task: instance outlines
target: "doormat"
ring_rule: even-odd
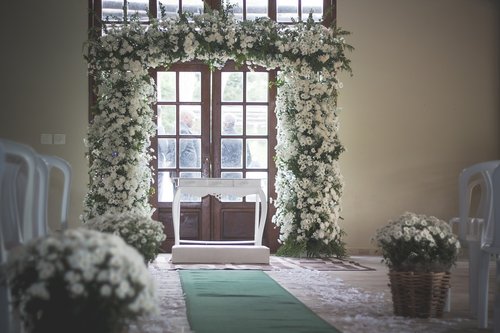
[[[159,254],[155,261],[149,265],[159,265],[165,267],[169,270],[200,269],[219,270],[250,270],[277,271],[295,269],[301,269],[315,271],[373,271],[374,269],[360,264],[354,261],[348,260],[342,260],[335,258],[298,258],[286,257],[270,256],[270,265],[258,264],[173,264],[170,260],[171,254]]]
[[[227,332],[250,333],[308,333],[312,332],[321,333],[341,333],[337,329],[317,315],[265,273],[261,271],[251,270],[181,270],[179,274],[186,301],[187,315],[191,330],[197,333],[214,333]]]

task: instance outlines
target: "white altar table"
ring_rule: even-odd
[[[234,179],[212,178],[173,178],[174,188],[174,196],[172,210],[175,244],[172,249],[172,263],[269,263],[269,248],[262,246],[262,239],[267,213],[267,198],[261,187],[261,179]],[[257,199],[255,203],[255,224],[253,240],[233,241],[184,240],[180,238],[180,210],[182,194],[189,194],[199,196],[211,195],[219,199],[223,195],[245,196],[255,194]]]

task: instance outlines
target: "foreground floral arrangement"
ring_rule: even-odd
[[[84,229],[67,230],[59,236],[49,236],[37,239],[26,245],[9,265],[8,274],[9,283],[11,287],[14,304],[20,310],[21,318],[28,331],[33,333],[52,332],[79,332],[119,333],[130,323],[142,316],[154,312],[157,306],[153,281],[140,254],[117,236]]]
[[[107,214],[101,215],[90,220],[86,223],[86,227],[99,231],[119,235],[129,245],[135,248],[144,258],[147,263],[154,261],[160,251],[160,247],[166,236],[163,231],[163,224],[150,218],[149,216],[143,216],[127,212],[116,214]]]
[[[382,251],[383,259],[390,269],[396,271],[414,271],[433,272],[448,271],[457,260],[460,244],[457,238],[453,233],[448,223],[433,216],[420,215],[410,212],[406,212],[397,219],[382,228],[378,230],[373,240]]]
[[[337,92],[341,85],[337,76],[340,71],[351,71],[345,52],[351,48],[344,40],[345,31],[337,28],[327,28],[314,22],[312,18],[289,25],[278,24],[267,18],[239,22],[229,9],[189,17],[185,15],[158,20],[152,18],[150,25],[141,25],[136,17],[120,26],[108,26],[105,36],[96,35],[88,41],[87,58],[90,72],[96,84],[97,101],[93,121],[89,128],[87,141],[90,166],[90,182],[85,204],[84,220],[109,212],[124,212],[146,213],[150,211],[149,200],[152,171],[149,167],[150,155],[150,139],[154,134],[153,112],[151,106],[155,99],[154,83],[148,72],[149,68],[161,66],[168,68],[175,63],[202,60],[212,68],[222,67],[229,59],[241,64],[280,70],[277,112],[279,133],[276,160],[278,165],[276,212],[273,221],[281,230],[280,241],[300,251],[305,250],[308,254],[331,253],[343,254],[342,232],[338,225],[343,182],[337,165],[338,156],[344,150],[338,139]]]

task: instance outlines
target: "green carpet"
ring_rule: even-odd
[[[280,333],[316,333],[330,333],[341,332],[318,316],[266,274],[262,271],[252,270],[181,270],[179,272],[184,293],[186,298],[187,314],[191,329],[196,333],[222,333],[226,332],[247,333],[263,333],[267,332]]]

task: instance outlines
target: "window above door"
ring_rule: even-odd
[[[92,26],[98,26],[99,20],[115,22],[119,23],[124,21],[125,16],[138,15],[141,21],[147,24],[150,16],[160,18],[163,16],[168,17],[178,15],[178,11],[195,15],[203,13],[206,9],[205,5],[211,8],[217,9],[221,7],[221,0],[189,0],[89,0],[89,4],[90,8],[94,13]],[[336,0],[230,0],[223,2],[232,6],[232,10],[235,16],[241,20],[253,20],[260,17],[267,17],[278,22],[286,24],[291,24],[299,19],[306,20],[311,12],[314,20],[327,25],[331,24],[331,18],[335,16],[335,12]]]

